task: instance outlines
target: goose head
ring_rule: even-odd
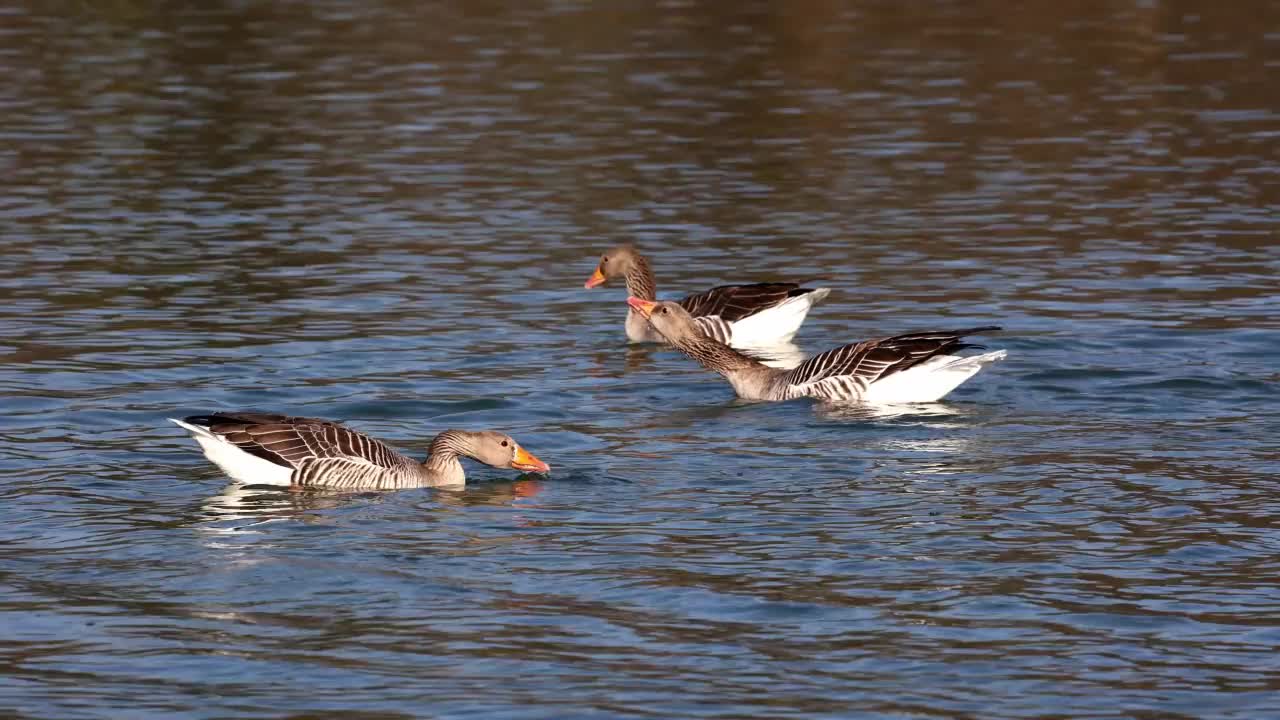
[[[548,464],[542,461],[527,451],[508,435],[494,431],[471,433],[467,440],[467,454],[475,460],[494,467],[515,469],[524,472],[548,473],[550,469]]]
[[[627,301],[630,307],[648,320],[652,326],[672,343],[676,344],[703,336],[694,319],[686,310],[677,303],[666,301],[649,301],[630,296]]]
[[[584,287],[589,289],[602,285],[615,278],[624,277],[639,265],[639,254],[632,245],[624,244],[616,247],[603,254],[592,276],[585,282]]]

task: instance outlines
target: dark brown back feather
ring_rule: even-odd
[[[717,315],[729,322],[733,322],[779,304],[789,298],[812,292],[811,288],[801,288],[797,283],[758,283],[742,285],[723,285],[685,298],[678,303],[694,317]]]
[[[847,345],[815,355],[783,375],[788,385],[802,385],[837,376],[852,376],[862,378],[868,385],[887,376],[907,369],[938,355],[947,354],[974,346],[960,341],[965,335],[1000,330],[996,325],[961,330],[912,333]]]
[[[339,458],[359,459],[388,469],[403,463],[405,459],[385,444],[335,422],[316,418],[298,417],[267,413],[237,412],[184,417],[186,423],[203,426],[248,453],[282,466],[296,469],[304,462],[312,459]]]

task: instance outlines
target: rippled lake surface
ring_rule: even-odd
[[[20,2],[0,7],[0,395],[0,716],[19,718],[331,717],[732,718],[1275,717],[1280,711],[1280,339],[1279,16],[1268,2],[924,3],[219,2],[199,10],[123,0],[114,3]],[[1008,357],[938,404],[897,414],[735,402],[728,386],[670,350],[625,344],[621,289],[581,289],[601,250],[631,239],[649,251],[667,293],[773,278],[821,281],[837,289],[797,337],[807,352],[878,334],[999,323]],[[444,427],[503,428],[555,467],[546,480],[473,465],[465,492],[299,493],[232,486],[166,416],[247,407],[342,419],[415,455]]]

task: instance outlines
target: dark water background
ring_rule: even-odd
[[[935,2],[213,2],[31,2],[0,6],[0,716],[18,718],[330,717],[749,718],[1280,717],[1280,278],[1280,7],[1263,1]],[[998,322],[1010,356],[936,407],[897,417],[734,402],[728,387],[670,351],[624,345],[622,291],[580,289],[599,250],[630,239],[652,251],[662,289],[692,291],[723,281],[820,278],[838,289],[797,338],[810,351],[881,333]],[[475,467],[467,491],[334,496],[232,488],[166,415],[245,406],[340,418],[417,454],[445,426],[504,428],[556,467],[545,482]]]

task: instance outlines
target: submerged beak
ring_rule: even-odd
[[[551,470],[548,464],[540,460],[525,450],[521,447],[517,447],[515,457],[511,463],[511,468],[528,472],[547,473]]]
[[[649,318],[653,310],[657,304],[655,301],[648,301],[642,300],[633,296],[627,299],[627,304],[636,310],[646,318]]]
[[[606,278],[599,267],[597,267],[591,277],[585,282],[584,287],[588,289],[596,287],[602,284],[606,281]]]

